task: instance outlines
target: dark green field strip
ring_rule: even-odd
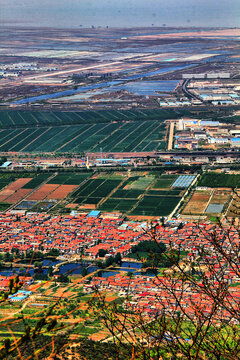
[[[59,148],[59,144],[62,144],[63,141],[70,136],[74,137],[75,136],[76,128],[71,126],[66,126],[62,127],[58,127],[58,133],[49,140],[48,141],[48,142],[43,144],[37,148],[38,152],[39,150],[42,151],[53,152],[57,150]]]
[[[102,147],[102,143],[105,141],[110,140],[113,135],[118,129],[121,125],[121,123],[117,123],[117,122],[115,123],[111,123],[106,127],[104,127],[101,131],[100,130],[96,136],[95,134],[95,144],[94,142],[89,150],[90,151],[96,151],[98,152],[100,147]]]
[[[10,183],[11,182],[10,178],[8,181],[7,179],[5,180],[0,179],[0,191],[2,189]]]
[[[128,190],[118,189],[112,196],[112,197],[120,199],[137,199],[143,192],[140,190]]]
[[[71,174],[66,173],[68,174],[62,173],[64,174],[59,174],[57,175],[47,182],[49,184],[61,184],[59,185],[65,184],[65,183],[71,176]]]
[[[19,134],[19,130],[14,130],[10,129],[8,130],[4,130],[4,132],[0,138],[0,146],[5,146],[5,143],[7,148],[7,142],[11,140],[11,139]],[[21,129],[21,131],[24,131],[24,129]]]
[[[144,143],[144,139],[149,137],[149,133],[153,132],[151,131],[156,131],[156,126],[157,128],[158,123],[154,121],[151,123],[150,123],[147,121],[143,123],[143,127],[141,128],[141,132],[137,133],[134,134],[134,137],[132,142],[128,145],[126,145],[125,149],[126,152],[131,151],[135,151],[136,149],[137,148],[141,146],[141,145],[139,144]]]
[[[50,184],[58,184],[73,185],[77,185],[81,184],[81,182],[91,175],[93,174],[91,173],[76,174],[72,173],[61,173],[57,175],[48,182]]]
[[[47,132],[47,136],[45,139],[45,133],[42,137],[41,141],[38,146],[34,147],[35,148],[31,151],[48,152],[49,150],[50,147],[51,149],[53,142],[57,139],[58,139],[59,134],[64,133],[66,128],[64,127],[53,127]],[[26,149],[25,150],[26,152]]]
[[[179,196],[181,194],[182,190],[178,189],[180,190],[175,189],[173,190],[169,189],[171,190],[148,190],[147,193],[148,195],[161,196],[169,195],[172,196]]]
[[[14,135],[6,142],[0,146],[0,150],[5,151],[3,150],[7,148],[9,152],[10,148],[26,137],[33,131],[33,129],[25,128],[27,129],[22,129],[19,131],[18,131],[17,135],[14,136]]]
[[[84,173],[82,174],[74,174],[64,183],[67,185],[78,185],[80,184],[89,177],[92,176],[92,173]]]
[[[153,189],[160,189],[169,188],[173,182],[177,177],[178,176],[166,177],[168,176],[163,176],[156,180],[156,181],[153,185]]]
[[[92,204],[96,205],[100,202],[101,198],[102,197],[98,198],[100,197],[91,197],[93,196],[86,198],[85,197],[84,201],[81,202],[84,204]]]
[[[81,196],[77,197],[74,201],[74,203],[81,204],[85,199],[85,197],[82,197]]]
[[[85,128],[84,128],[82,132],[76,138],[72,137],[74,138],[71,140],[63,146],[62,146],[60,150],[64,152],[69,151],[77,151],[75,152],[82,151],[86,151],[87,149],[83,146],[84,141],[87,141],[87,139],[90,139],[92,135],[98,131],[104,125],[100,124],[90,124]]]
[[[44,181],[48,179],[51,175],[52,174],[40,174],[36,176],[21,188],[29,189],[33,189],[38,186]]]
[[[133,131],[136,126],[136,123],[132,122],[130,123],[125,123],[121,126],[119,128],[111,137],[110,139],[108,138],[104,140],[101,144],[103,151],[112,151],[112,150],[117,143],[118,143],[125,137],[129,134],[129,132]]]
[[[149,127],[149,134],[146,136],[142,137],[142,141],[139,141],[137,145],[136,143],[137,146],[135,146],[134,151],[143,151],[141,150],[148,151],[152,151],[157,147],[159,142],[163,140],[165,135],[165,124],[164,124],[160,122],[154,122],[155,126],[156,127],[150,127],[150,125],[148,121]],[[149,149],[146,148],[149,147]]]
[[[64,133],[65,136],[60,139],[62,140],[57,143],[57,148],[56,150],[62,151],[62,148],[66,146],[66,144],[72,141],[72,139],[77,138],[82,134],[83,134],[88,127],[88,125],[73,125],[68,127],[69,129],[68,136],[67,133]]]
[[[29,133],[25,133],[21,140],[17,142],[16,143],[15,145],[8,149],[11,151],[21,151],[21,149],[25,147],[27,143],[31,143],[34,139],[40,136],[42,132],[42,129],[36,128],[37,129],[31,128],[30,128],[28,132]]]
[[[166,216],[170,214],[174,209],[178,203],[180,201],[181,197],[165,196],[166,197],[155,196],[151,196],[145,195],[134,210],[131,213],[131,215],[156,216]]]
[[[85,196],[83,197],[88,197],[98,186],[104,182],[104,180],[102,179],[90,179],[74,193],[74,197]]]
[[[93,199],[99,199],[97,203],[103,198],[107,197],[121,182],[121,180],[115,180],[95,179],[90,179],[73,194],[73,198],[74,198],[73,202],[82,203],[96,204],[95,200],[90,200]]]
[[[135,145],[136,136],[140,133],[142,134],[142,130],[144,132],[146,126],[145,122],[136,122],[134,127],[129,131],[127,132],[126,136],[122,139],[113,147],[111,151],[118,152],[125,151],[130,151],[132,148],[131,144],[133,141]]]
[[[33,140],[27,144],[25,146],[23,149],[25,152],[30,152],[35,151],[38,147],[44,143],[45,143],[50,139],[58,132],[58,128],[57,127],[53,128],[49,127],[42,127],[40,128],[41,132],[40,136]]]
[[[131,210],[136,203],[136,200],[122,199],[121,200],[113,198],[109,198],[101,205],[99,209],[101,210],[108,211],[117,211],[125,213]]]
[[[99,141],[97,134],[101,131],[104,126],[104,128],[108,125],[106,124],[95,124],[90,130],[89,128],[88,134],[84,134],[81,140],[73,149],[73,151],[82,152],[87,151]]]
[[[203,175],[199,182],[198,186],[209,187],[214,187],[212,188],[219,187],[223,187],[236,188],[234,187],[240,188],[240,175],[230,174],[229,174],[208,173]]]
[[[10,204],[5,203],[1,202],[0,203],[0,211],[4,211],[8,209],[10,205]]]
[[[91,194],[92,197],[99,197],[104,198],[110,194],[121,182],[121,180],[106,180],[92,193]]]

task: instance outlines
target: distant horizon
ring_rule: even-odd
[[[180,0],[168,0],[167,2],[163,0],[65,0],[30,0],[0,0],[0,24],[16,24],[22,26],[32,26],[62,28],[77,28],[81,26],[86,29],[92,26],[125,28],[128,27],[160,27],[166,25],[166,27],[214,27],[227,28],[238,27],[240,23],[240,9],[239,0],[210,0],[204,1]]]
[[[40,29],[60,29],[67,30],[65,29],[72,30],[82,30],[86,29],[91,30],[98,29],[102,29],[106,30],[111,29],[166,29],[219,29],[240,29],[240,25],[238,26],[189,26],[185,25],[173,26],[123,26],[102,26],[100,25],[92,27],[93,26],[82,26],[68,27],[52,26],[26,25],[21,23],[17,24],[14,22],[5,22],[7,23],[0,24],[0,28],[5,28],[9,27],[13,28],[17,28],[19,27],[29,29],[33,28]]]

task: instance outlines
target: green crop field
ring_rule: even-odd
[[[177,118],[184,115],[190,115],[190,112],[185,110],[178,110],[177,114],[173,109],[143,109],[139,110],[121,110],[77,111],[66,112],[64,111],[16,111],[12,110],[10,111],[0,110],[0,128],[10,128],[32,126],[41,126],[66,125],[81,124],[102,123],[106,123],[114,121],[124,121],[147,120],[155,120],[157,119],[163,121],[169,118]]]
[[[143,177],[140,177],[135,181],[131,184],[129,185],[128,189],[135,190],[144,190],[153,182],[154,178],[153,176],[145,176],[147,177],[141,176]]]
[[[162,175],[161,177],[157,178],[153,186],[153,189],[165,189],[170,188],[171,184],[176,180],[177,176],[178,175]]]
[[[99,152],[101,147],[103,151],[123,152],[130,151],[151,151],[161,149],[165,132],[165,125],[156,120],[151,123],[147,121],[131,121],[133,122],[105,123],[57,126],[50,127],[42,126],[37,128],[31,127],[4,130],[0,130],[0,151],[33,152],[68,152],[81,153],[89,151],[94,152]]]
[[[152,216],[165,216],[170,214],[168,213],[171,213],[178,203],[180,201],[181,197],[165,196],[164,197],[158,196],[151,196],[145,195],[134,210],[130,213],[133,215]]]
[[[75,185],[79,185],[93,173],[83,173],[79,174],[73,173],[60,173],[54,177],[50,180],[49,179],[48,184],[54,184]]]
[[[87,180],[84,185],[80,186],[80,187],[72,196],[71,202],[74,202],[80,204],[95,204],[95,205],[103,199],[107,197],[122,181],[123,180],[117,179],[96,178],[98,179],[91,179]]]
[[[211,172],[213,173],[205,173],[200,180],[198,184],[198,186],[207,187],[211,187],[216,188],[214,187],[234,188],[239,188],[240,186],[240,175],[228,174],[219,174],[215,173]]]
[[[36,176],[21,188],[29,189],[33,189],[39,186],[43,182],[47,180],[51,175],[52,174],[47,173],[44,173],[40,174]]]
[[[164,140],[166,128],[164,121],[169,118],[177,118],[181,115],[172,110],[154,109],[144,109],[142,110],[132,110],[120,111],[116,110],[67,112],[53,111],[0,111],[0,151],[33,152],[71,152],[75,153],[92,152],[99,152],[100,148],[106,152],[118,152],[151,151],[164,149],[166,145]]]
[[[125,199],[121,199],[121,200],[113,198],[109,198],[101,205],[100,210],[107,211],[114,211],[121,212],[125,213],[131,210],[134,205],[136,204],[136,200]]]

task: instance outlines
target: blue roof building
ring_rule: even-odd
[[[88,217],[92,217],[97,218],[100,216],[101,212],[99,211],[94,210],[92,211],[88,214]]]

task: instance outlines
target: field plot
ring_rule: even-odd
[[[224,188],[239,188],[240,186],[240,175],[230,174],[219,174],[215,173],[211,172],[213,173],[205,173],[202,177],[198,185],[199,186],[217,188],[215,187]]]
[[[6,199],[5,202],[12,204],[13,204],[19,201],[27,196],[31,191],[30,189],[24,189],[22,188],[18,190]]]
[[[157,175],[147,174],[144,176],[137,175],[126,179],[119,189],[116,190],[106,201],[102,203],[99,209],[104,211],[125,213],[129,215],[140,216],[149,216],[156,217],[169,215],[177,205],[181,198],[184,191],[182,190],[172,190],[170,187],[176,176],[161,175],[160,179],[162,179],[161,186],[166,190],[154,190],[154,186],[158,185],[159,178]]]
[[[160,149],[165,146],[164,138],[165,134],[165,124],[162,131],[157,131],[160,125],[159,121],[154,121],[150,124],[149,121],[132,121],[123,123],[103,123],[79,125],[73,125],[41,127],[36,129],[30,128],[11,130],[6,130],[7,136],[0,140],[0,151],[43,152],[54,152],[58,151],[65,152],[82,152],[99,151],[100,147],[105,151],[119,152],[124,151],[152,151]]]
[[[101,205],[100,209],[104,211],[112,211],[124,213],[128,212],[135,206],[137,202],[136,200],[128,199],[123,199],[109,198]]]
[[[56,203],[57,202],[51,201],[39,201],[41,202],[37,202],[37,204],[33,206],[34,207],[30,210],[33,211],[37,212],[46,211],[52,208]]]
[[[207,214],[218,214],[222,212],[224,207],[224,205],[222,204],[209,204],[205,212]]]
[[[39,186],[43,182],[47,180],[51,175],[50,174],[46,174],[42,173],[44,174],[40,174],[36,176],[24,185],[22,188],[27,189],[33,189]]]
[[[119,186],[122,181],[121,179],[116,179],[96,178],[92,178],[94,179],[90,179],[74,193],[73,198],[75,199],[71,202],[73,203],[84,204],[82,205],[89,204],[95,205],[97,204],[102,200],[106,198],[113,190]]]
[[[30,191],[22,188],[24,185],[31,181],[32,178],[19,178],[7,186],[2,190],[0,192],[0,202],[5,202],[9,204],[12,204],[20,200],[27,195]]]
[[[51,194],[59,185],[49,184],[45,184],[43,185],[29,196],[27,200],[43,200]]]
[[[36,201],[23,201],[15,208],[18,210],[29,210],[33,208],[37,203]]]
[[[57,200],[61,200],[63,199],[76,188],[76,185],[61,185],[50,194],[45,198],[47,199]]]
[[[103,151],[121,152],[142,151],[150,151],[159,150],[165,148],[165,135],[166,129],[164,121],[170,117],[173,118],[180,117],[173,110],[153,109],[143,110],[131,110],[121,111],[115,110],[109,111],[62,112],[58,111],[53,112],[49,111],[0,111],[0,151],[33,152],[53,152],[57,151],[66,152],[76,152],[99,151],[101,146]]]
[[[177,176],[178,175],[163,175],[156,179],[156,180],[153,185],[153,189],[165,189],[170,188],[174,181],[176,180]]]
[[[170,214],[174,209],[179,202],[181,198],[182,197],[174,196],[153,196],[145,195],[136,207],[131,213],[131,215],[150,216],[166,216]]]
[[[10,127],[36,126],[70,125],[77,124],[88,124],[105,123],[114,121],[118,121],[155,120],[163,121],[170,118],[173,119],[182,116],[189,116],[190,112],[186,110],[181,110],[177,113],[172,109],[143,109],[139,110],[104,110],[74,111],[68,112],[62,111],[10,111],[0,110],[0,128],[7,129]]]
[[[199,215],[203,214],[206,208],[210,198],[212,194],[212,191],[210,190],[205,190],[207,191],[201,190],[196,190],[189,201],[185,207],[183,211],[183,215]]]
[[[79,173],[81,174],[73,173],[60,173],[47,182],[50,184],[73,185],[79,185],[93,173],[88,172],[90,173]]]
[[[238,222],[239,222],[240,214],[239,199],[240,195],[240,191],[237,191],[237,194],[233,194],[233,197],[226,215],[227,215],[228,218],[238,218]]]
[[[140,177],[131,184],[129,185],[128,189],[135,190],[144,190],[153,182],[154,178],[154,176],[149,176],[143,177],[144,176]]]
[[[12,183],[18,179],[21,178],[32,178],[34,175],[30,173],[23,173],[25,172],[19,173],[8,173],[2,172],[4,173],[0,173],[0,190],[1,190],[11,183]]]

